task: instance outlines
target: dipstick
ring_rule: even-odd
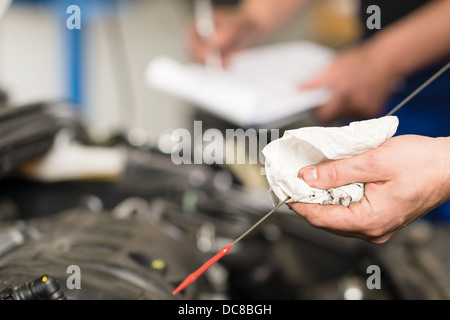
[[[235,244],[243,238],[260,224],[265,220],[272,214],[277,210],[284,204],[291,200],[291,197],[287,197],[284,201],[281,202],[276,206],[269,212],[257,222],[252,226],[245,232],[232,243],[233,246]]]
[[[197,278],[201,275],[210,267],[230,251],[233,245],[231,244],[223,248],[215,255],[210,259],[194,272],[192,273],[187,277],[185,279],[171,294],[175,295],[182,290],[197,280]]]
[[[201,275],[209,268],[218,261],[225,255],[228,254],[234,245],[243,238],[265,220],[278,209],[284,204],[288,202],[292,197],[288,197],[283,201],[281,202],[263,217],[253,225],[233,242],[233,243],[224,247],[215,255],[206,262],[199,268],[194,272],[187,277],[181,283],[171,294],[175,295],[191,284],[197,280],[200,275]]]
[[[450,68],[450,62],[449,62],[445,65],[420,86],[402,101],[394,108],[388,113],[386,115],[388,116],[393,114],[401,108],[409,101],[420,92],[425,88],[432,82],[442,74],[449,68]]]

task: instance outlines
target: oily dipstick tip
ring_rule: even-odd
[[[201,275],[210,267],[223,257],[226,254],[230,251],[233,245],[231,244],[224,247],[215,255],[205,263],[193,273],[188,276],[172,293],[172,295],[175,295],[197,280],[197,278]]]

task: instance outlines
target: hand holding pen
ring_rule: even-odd
[[[247,48],[256,42],[258,32],[256,27],[253,23],[250,18],[237,8],[214,8],[211,4],[210,0],[196,0],[194,10],[195,15],[194,22],[189,30],[188,39],[190,50],[196,60],[208,66],[217,67],[223,67],[227,65],[233,53]]]

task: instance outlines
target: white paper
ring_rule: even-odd
[[[298,85],[309,80],[329,65],[334,56],[334,52],[330,49],[311,42],[302,41],[277,44],[249,49],[234,55],[226,69],[221,70],[213,69],[195,63],[183,64],[167,56],[160,56],[150,62],[146,71],[146,82],[153,88],[180,98],[196,105],[215,115],[240,126],[247,127],[273,123],[301,113],[324,103],[329,97],[329,91],[324,88],[305,90],[300,90]]]
[[[375,148],[395,134],[399,122],[396,116],[387,116],[382,118],[353,122],[349,126],[339,127],[308,127],[286,131],[283,137],[268,144],[262,151],[265,158],[265,168],[267,179],[271,188],[270,193],[275,204],[289,197],[293,198],[291,202],[300,202],[326,204],[340,204],[348,206],[352,202],[358,202],[364,195],[364,187],[362,183],[355,183],[337,188],[326,190],[312,188],[296,175],[301,168],[326,161],[346,158],[354,156]]]

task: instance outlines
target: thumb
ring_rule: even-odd
[[[311,187],[324,190],[338,187],[357,182],[362,183],[380,181],[385,179],[386,170],[381,170],[380,164],[376,162],[374,155],[375,150],[372,150],[353,157],[340,160],[333,160],[302,168],[298,173],[298,177],[306,182]]]

